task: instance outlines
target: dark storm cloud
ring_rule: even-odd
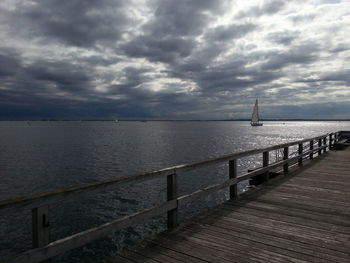
[[[214,41],[223,42],[242,37],[248,33],[256,29],[258,27],[254,24],[250,23],[245,23],[247,24],[234,24],[222,26],[218,26],[208,31],[205,37],[207,41]]]
[[[61,90],[74,92],[80,90],[87,90],[89,86],[90,79],[88,75],[88,69],[77,66],[64,61],[46,62],[48,61],[35,61],[26,68],[26,73],[34,79],[38,81],[46,82],[55,84]]]
[[[319,59],[319,54],[320,48],[317,43],[306,43],[306,44],[294,46],[289,49],[289,50],[273,52],[274,51],[264,54],[263,53],[263,58],[267,61],[263,63],[261,68],[265,70],[278,70],[292,64],[296,64],[305,65]]]
[[[121,38],[123,30],[123,26],[126,25],[128,19],[123,9],[124,5],[124,1],[117,1],[101,0],[97,1],[91,0],[72,0],[68,1],[54,0],[36,1],[32,0],[32,5],[27,5],[16,9],[11,13],[13,24],[17,27],[16,29],[30,37],[43,37],[47,40],[55,40],[68,45],[88,47],[100,43],[106,43],[115,41]]]
[[[234,67],[230,67],[227,63],[224,67],[212,69],[211,71],[204,75],[200,77],[199,82],[201,87],[201,91],[209,96],[216,97],[216,92],[229,91],[233,92],[239,90],[245,89],[245,88],[263,84],[279,78],[282,76],[282,73],[278,73],[270,71],[260,71],[255,69],[251,70],[248,69],[238,70]]]
[[[37,60],[30,63],[24,61],[16,52],[11,49],[0,49],[0,91],[1,103],[3,106],[8,105],[13,111],[28,114],[31,112],[30,107],[39,108],[38,104],[47,104],[47,100],[57,97],[57,93],[65,92],[67,94],[71,94],[76,97],[89,95],[89,91],[92,87],[91,83],[91,79],[88,75],[89,70],[65,61],[53,61]],[[4,109],[0,112],[5,115],[9,111]],[[8,52],[6,56],[2,53],[5,51]],[[18,106],[18,110],[14,109]]]
[[[124,50],[125,54],[131,57],[146,58],[150,61],[155,62],[163,62],[170,63],[174,61],[179,58],[183,58],[190,55],[191,51],[195,46],[195,41],[191,39],[184,39],[177,37],[170,37],[158,38],[152,35],[147,36],[141,36],[134,39],[132,41],[120,46]]]
[[[4,78],[4,77],[16,75],[22,66],[21,64],[22,64],[20,56],[16,50],[9,48],[0,48],[0,78]]]
[[[286,46],[290,45],[293,41],[297,39],[300,33],[299,32],[291,31],[285,31],[281,32],[277,32],[269,33],[266,38],[269,41],[279,44],[286,45]]]
[[[155,10],[153,19],[145,25],[144,29],[152,35],[162,37],[171,35],[172,36],[193,36],[201,34],[205,28],[205,27],[210,21],[211,15],[215,14],[222,11],[222,7],[223,1],[199,0],[179,0],[175,1],[171,0],[159,0],[155,2]]]
[[[239,12],[236,17],[239,18],[253,17],[257,17],[265,15],[271,15],[276,13],[283,9],[286,4],[286,1],[282,0],[266,0],[264,1],[258,1],[259,4],[250,8],[249,10]]]
[[[336,72],[331,72],[325,75],[322,79],[322,81],[326,81],[341,82],[345,82],[343,83],[347,86],[350,86],[350,69],[347,69]]]
[[[155,10],[153,16],[143,27],[143,34],[142,34],[123,44],[119,47],[129,56],[134,57],[144,57],[153,62],[160,62],[171,63],[178,59],[184,58],[190,55],[197,44],[197,42],[194,37],[202,34],[210,20],[212,15],[218,13],[222,7],[222,1],[198,0],[180,0],[176,1],[168,0],[159,0],[154,3]]]

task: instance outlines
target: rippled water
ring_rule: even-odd
[[[110,178],[163,168],[179,164],[191,162],[234,152],[262,147],[311,137],[340,130],[350,130],[350,122],[267,122],[261,127],[251,127],[248,122],[147,122],[0,122],[0,200],[87,183],[103,180]],[[55,240],[106,222],[165,200],[166,196],[165,179],[161,179],[117,188],[116,190],[84,197],[80,199],[50,206],[51,232],[51,240]],[[165,216],[160,216],[142,225],[117,232],[108,237],[58,258],[57,261],[74,262],[96,262],[96,259],[108,255],[113,251],[160,231],[165,228]],[[31,230],[30,211],[19,211],[15,214],[3,215],[0,210],[0,258],[8,256],[31,248]],[[188,193],[196,189],[224,180],[227,176],[227,164],[198,170],[179,175],[179,194]],[[209,196],[203,201],[191,203],[180,210],[180,218],[183,219],[207,207],[221,202],[227,198],[227,191],[222,191],[217,194]],[[239,171],[243,172],[261,163],[261,156],[253,156],[239,161]]]

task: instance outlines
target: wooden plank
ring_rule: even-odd
[[[33,248],[36,248],[45,246],[50,243],[49,242],[49,227],[48,210],[49,210],[48,206],[45,206],[41,207],[32,209],[32,234]]]
[[[167,176],[167,200],[169,201],[176,200],[178,196],[177,197],[178,187],[177,179],[177,175],[176,173]],[[168,211],[167,214],[167,224],[168,228],[173,228],[177,226],[178,224],[178,205],[173,209]]]
[[[348,198],[345,196],[331,194],[330,191],[326,192],[325,189],[323,192],[319,187],[319,191],[308,192],[296,187],[284,186],[284,185],[277,188],[274,188],[273,191],[275,193],[283,193],[290,194],[294,195],[294,198],[310,198],[315,200],[324,201],[329,201],[335,204],[338,204],[342,206],[346,207],[350,206],[350,203],[348,203]]]
[[[172,200],[130,215],[104,224],[100,226],[92,228],[62,239],[52,242],[46,246],[30,250],[20,254],[11,259],[3,261],[0,261],[2,263],[10,263],[8,262],[17,263],[24,263],[39,262],[50,258],[75,248],[80,247],[102,237],[107,236],[112,232],[140,223],[147,219],[161,214],[173,209],[178,206],[176,200]]]
[[[135,252],[127,249],[125,249],[121,255],[122,257],[132,261],[132,262],[141,263],[157,263],[162,262],[157,260],[156,260]]]
[[[301,156],[303,152],[303,143],[299,143],[298,146],[298,155]],[[303,159],[304,158],[300,157],[298,159],[298,165],[302,165]]]
[[[287,204],[283,202],[279,202],[277,201],[272,204],[271,203],[263,202],[259,200],[252,201],[246,202],[227,203],[227,204],[239,207],[243,206],[245,207],[254,209],[258,211],[268,211],[284,215],[295,216],[305,219],[309,220],[310,219],[319,222],[323,222],[346,227],[350,227],[350,217],[345,215],[331,214],[326,214],[326,211],[324,209],[322,212],[316,211],[311,211],[305,207],[292,207]],[[350,228],[349,233],[350,235]]]
[[[294,192],[295,193],[300,193],[298,192],[309,194],[316,194],[320,197],[323,197],[336,200],[345,202],[350,199],[350,192],[343,189],[344,191],[335,190],[329,189],[322,187],[323,186],[318,187],[314,185],[312,186],[296,184],[291,182],[287,182],[277,188],[280,190],[289,190]]]
[[[246,207],[242,207],[238,209],[234,209],[228,205],[223,208],[229,211],[235,211],[235,213],[224,214],[226,217],[230,217],[243,219],[252,222],[258,222],[266,224],[278,226],[295,231],[302,231],[305,233],[319,237],[321,239],[340,244],[350,250],[350,244],[345,244],[349,238],[348,234],[339,232],[335,233],[332,229],[333,225],[328,223],[311,220],[307,220],[293,216],[287,215],[283,215],[276,213],[258,211]],[[349,229],[346,227],[337,227],[344,229]]]
[[[349,193],[350,185],[350,179],[349,177],[349,182],[345,182],[340,180],[337,178],[329,178],[329,176],[327,176],[321,177],[320,175],[317,177],[306,177],[308,176],[302,177],[297,177],[291,178],[288,182],[292,183],[301,184],[307,186],[311,186],[320,187],[325,189],[336,190],[346,193]]]
[[[314,140],[310,140],[309,142],[309,146],[311,153],[309,154],[309,158],[310,160],[313,159],[313,151],[312,151],[314,147]]]
[[[235,159],[229,161],[229,179],[236,179],[238,174],[237,171],[237,160]],[[231,200],[236,200],[238,196],[238,188],[237,183],[235,184],[230,186],[229,189],[229,195]]]
[[[289,147],[284,147],[283,155],[283,159],[286,160],[289,158]],[[285,164],[284,164],[283,168],[283,172],[286,173],[288,173],[289,164],[287,163]]]
[[[261,233],[264,238],[276,237],[280,238],[280,242],[285,242],[289,243],[291,241],[296,242],[296,246],[304,246],[308,248],[313,251],[320,251],[320,252],[335,256],[338,256],[342,258],[347,258],[350,256],[345,249],[339,248],[339,245],[330,243],[331,242],[325,242],[321,239],[296,231],[289,231],[288,229],[280,228],[256,222],[250,222],[243,220],[238,219],[231,217],[223,217],[216,215],[211,216],[201,220],[200,224],[203,226],[212,225],[226,229],[226,228],[234,230],[238,232],[243,232],[252,236],[256,235],[260,236]]]
[[[320,137],[318,140],[318,147],[320,148],[322,146],[322,140]],[[319,157],[322,153],[322,150],[320,149],[319,148],[318,152]]]
[[[296,262],[304,262],[311,258],[311,256],[306,255],[293,251],[283,249],[279,247],[273,246],[266,244],[266,241],[262,242],[252,239],[246,239],[244,235],[236,234],[232,232],[228,231],[227,232],[223,231],[224,232],[213,231],[208,228],[202,228],[201,230],[197,230],[193,227],[187,229],[191,232],[189,239],[190,238],[195,237],[205,239],[212,244],[219,244],[228,247],[232,247],[237,246],[237,244],[245,245],[245,255],[255,250],[259,250],[259,254],[263,254],[266,262],[272,262],[270,261],[279,262],[283,261]],[[326,263],[328,261],[322,259],[317,262],[322,262]]]
[[[282,233],[279,229],[260,224],[255,224],[233,219],[228,220],[221,218],[213,223],[212,218],[207,218],[201,221],[201,223],[196,225],[206,229],[210,229],[224,233],[229,233],[232,231],[233,236],[250,240],[258,241],[262,243],[268,244],[296,252],[300,252],[307,255],[312,256],[316,254],[323,259],[339,262],[347,262],[350,258],[350,254],[342,251],[337,250],[337,246],[330,246],[329,243],[321,243],[317,240],[299,235],[297,232],[289,232],[282,229]]]
[[[207,246],[201,243],[196,243],[190,240],[186,237],[179,240],[175,238],[168,239],[168,237],[160,234],[156,238],[151,240],[151,242],[156,244],[162,247],[168,248],[183,254],[186,255],[191,256],[206,262],[215,262],[216,259],[219,262],[223,262],[227,263],[234,262],[232,253],[221,253],[214,248],[209,246]]]
[[[131,260],[116,254],[114,255],[113,256],[108,258],[109,259],[105,259],[100,263],[134,263],[136,262]]]
[[[161,243],[164,246],[168,246],[177,250],[204,258],[210,262],[267,262],[266,259],[271,259],[271,262],[277,262],[272,259],[278,256],[274,253],[268,252],[270,251],[259,250],[255,253],[249,246],[238,243],[234,243],[234,245],[227,243],[223,244],[209,239],[194,237],[194,233],[190,233],[183,227],[182,230],[177,232],[176,235],[171,236],[167,235],[159,235],[153,242]],[[248,249],[251,252],[247,253]]]
[[[309,207],[310,211],[327,211],[330,213],[336,213],[342,215],[350,215],[350,207],[345,207],[341,204],[326,200],[322,199],[323,200],[314,200],[313,198],[302,196],[296,196],[291,194],[281,193],[277,193],[273,192],[273,193],[266,194],[259,197],[259,200],[266,202],[270,202],[273,203],[278,198],[278,202],[284,202],[288,203],[288,206],[292,207],[301,207],[299,206]],[[254,199],[256,198],[251,198]]]
[[[263,167],[265,167],[269,166],[269,151],[265,151],[264,153],[263,151]],[[268,182],[269,180],[269,171],[266,171],[263,176],[264,176],[264,181]]]
[[[329,262],[329,260],[339,262],[347,263],[350,258],[348,253],[339,252],[337,255],[332,255],[330,250],[325,249],[321,249],[318,247],[312,246],[308,246],[299,242],[292,241],[287,239],[274,236],[271,233],[267,234],[247,230],[243,231],[238,228],[232,228],[217,224],[212,225],[194,224],[187,228],[190,230],[200,234],[200,235],[205,234],[209,235],[213,237],[222,238],[227,241],[236,240],[239,242],[248,244],[251,246],[261,247],[274,252],[278,251],[283,255],[289,256],[303,260],[318,260],[318,262]]]
[[[137,253],[138,253],[162,262],[174,262],[172,263],[178,262],[180,263],[185,262],[194,263],[201,262],[205,262],[205,261],[186,255],[167,248],[159,246],[154,243],[150,242],[144,243],[146,242],[144,242],[139,245],[136,247],[129,248]]]

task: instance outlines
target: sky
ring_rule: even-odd
[[[250,118],[255,99],[259,98],[259,107],[262,118],[294,118],[329,119],[350,118],[350,1],[330,0],[118,0],[44,0],[0,0],[0,120],[54,119],[229,119]]]

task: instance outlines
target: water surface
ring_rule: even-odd
[[[58,189],[166,167],[205,159],[239,151],[263,147],[311,137],[340,130],[350,130],[350,122],[265,122],[263,127],[251,127],[248,122],[168,122],[164,121],[132,122],[84,122],[0,122],[0,200],[46,191]],[[161,179],[117,188],[116,190],[83,197],[81,199],[50,206],[51,230],[51,239],[54,240],[93,227],[154,204],[162,202],[166,199],[165,179]],[[93,262],[99,257],[108,255],[117,249],[160,231],[165,228],[165,217],[161,216],[151,220],[146,224],[120,231],[106,238],[57,259],[57,261],[74,262]],[[0,210],[0,258],[31,248],[30,211],[22,211],[9,215],[3,215]],[[227,178],[227,165],[219,165],[179,175],[179,193],[183,194],[208,185],[219,182]],[[191,203],[180,210],[180,218],[183,219],[207,207],[221,202],[227,198],[227,190],[207,197],[204,201]],[[261,165],[261,156],[253,156],[239,161],[239,173],[246,172],[247,168]]]

